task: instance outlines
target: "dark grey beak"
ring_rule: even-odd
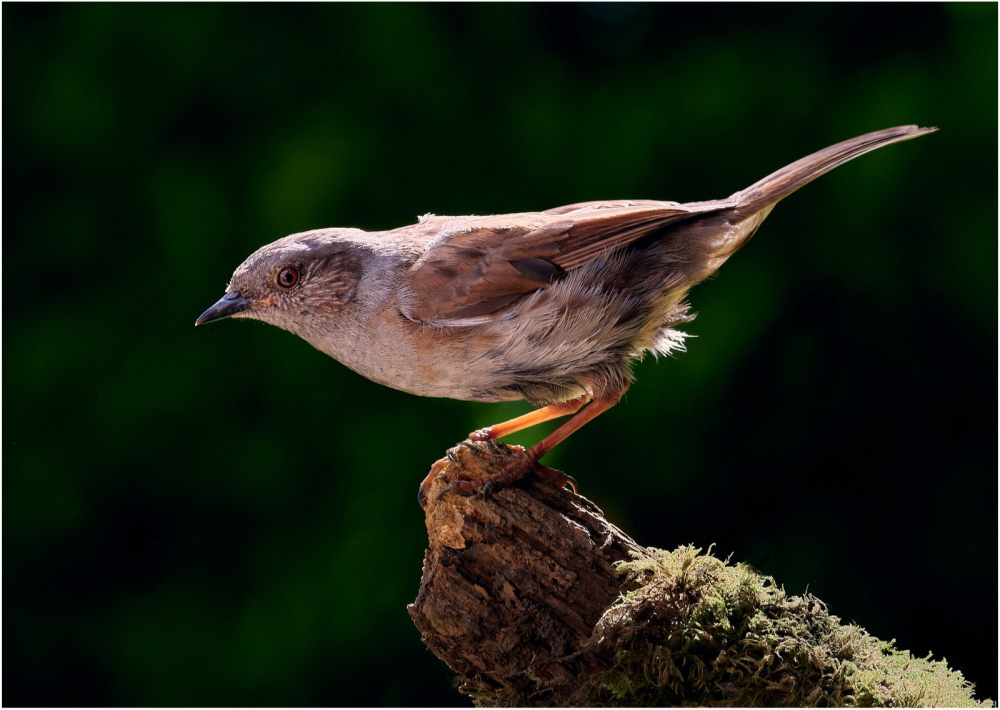
[[[250,307],[253,299],[247,298],[242,298],[239,292],[234,291],[227,293],[216,303],[202,314],[195,322],[196,326],[229,317],[245,311]]]

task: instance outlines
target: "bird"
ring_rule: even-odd
[[[485,216],[421,216],[416,223],[392,230],[369,232],[354,228],[319,229],[290,235],[257,249],[234,271],[222,298],[196,319],[196,326],[228,317],[255,319],[289,331],[373,382],[417,395],[483,402],[525,400],[536,408],[533,412],[470,433],[469,441],[492,441],[543,422],[569,416],[567,421],[529,448],[516,447],[494,474],[472,481],[453,481],[439,492],[463,495],[509,485],[532,471],[560,485],[579,489],[573,477],[539,463],[543,455],[598,415],[617,404],[633,380],[632,365],[646,354],[661,356],[684,350],[685,333],[677,328],[693,319],[687,291],[713,274],[754,235],[775,204],[815,178],[867,152],[938,130],[910,125],[884,129],[840,142],[792,163],[725,199],[686,203],[639,199],[583,202],[541,211]],[[440,460],[419,486],[418,499],[421,505],[444,460]]]

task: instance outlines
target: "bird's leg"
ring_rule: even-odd
[[[486,492],[495,488],[507,486],[522,478],[530,471],[534,469],[541,475],[560,486],[570,484],[576,492],[577,488],[575,480],[564,473],[538,464],[539,459],[558,444],[585,424],[616,404],[620,398],[620,394],[613,397],[604,397],[596,399],[553,432],[531,447],[504,463],[500,472],[472,481],[453,481],[437,495],[437,499],[447,492],[468,494],[480,488]]]
[[[541,423],[577,412],[581,407],[592,399],[591,395],[587,394],[570,400],[543,407],[523,415],[498,424],[480,429],[469,434],[469,439],[476,441],[485,441],[494,440],[521,430]]]

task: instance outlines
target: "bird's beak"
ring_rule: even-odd
[[[252,303],[252,299],[248,298],[242,298],[239,292],[233,291],[227,293],[216,303],[202,314],[195,322],[196,326],[233,316],[248,310]]]

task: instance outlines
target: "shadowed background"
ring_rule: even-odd
[[[452,674],[424,648],[404,609],[417,593],[425,534],[415,488],[433,461],[469,431],[528,410],[527,404],[488,405],[419,398],[369,383],[287,333],[257,324],[223,322],[194,330],[193,319],[219,298],[233,269],[254,249],[285,234],[331,225],[386,229],[413,222],[418,214],[504,213],[603,198],[711,199],[724,197],[814,150],[867,131],[908,123],[941,126],[940,133],[870,154],[816,181],[778,206],[753,241],[692,295],[689,353],[641,365],[627,398],[545,459],[577,477],[584,493],[641,544],[668,548],[691,542],[749,562],[797,594],[809,589],[841,617],[920,655],[944,656],[991,698],[997,694],[997,270],[997,5],[843,6],[3,5],[3,385],[3,639],[4,705],[468,705],[450,686]],[[530,444],[552,426],[511,437]]]

